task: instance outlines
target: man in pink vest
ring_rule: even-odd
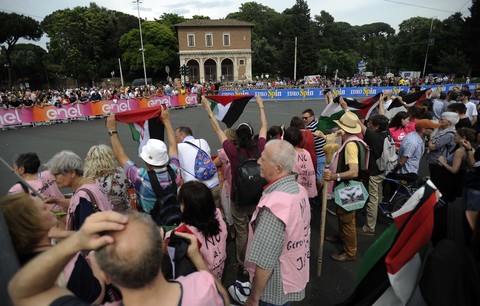
[[[96,213],[88,217],[80,229],[60,244],[51,248],[34,258],[15,275],[9,285],[9,293],[15,305],[58,306],[74,305],[79,306],[90,305],[84,303],[67,290],[55,284],[58,276],[71,257],[81,250],[96,250],[94,257],[101,271],[101,276],[119,288],[122,294],[124,305],[175,305],[188,306],[192,305],[209,306],[229,305],[228,294],[219,281],[209,271],[198,250],[198,243],[193,235],[178,233],[182,236],[192,241],[188,249],[188,254],[198,271],[170,282],[165,279],[161,271],[163,241],[158,228],[154,222],[148,215],[135,212],[130,215],[123,215],[113,211]]]
[[[311,215],[307,192],[304,187],[297,183],[292,171],[295,161],[295,151],[291,144],[282,140],[271,140],[266,145],[258,162],[260,166],[260,174],[269,183],[264,188],[263,194],[256,208],[249,226],[249,236],[246,255],[245,267],[249,273],[252,286],[250,295],[244,305],[289,305],[291,301],[299,301],[304,298],[306,285],[309,279],[310,235],[310,223]]]

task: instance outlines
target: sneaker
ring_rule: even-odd
[[[374,234],[374,232],[366,230],[362,227],[358,227],[357,229],[356,227],[356,233],[360,235],[369,236],[373,236]]]
[[[237,280],[236,279],[235,283],[228,288],[228,291],[233,300],[241,305],[244,305],[250,294],[251,288],[251,283],[249,282],[241,282]]]

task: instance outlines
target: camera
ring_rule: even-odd
[[[323,95],[325,95],[329,92],[331,91],[328,87],[326,90],[325,88],[322,92]]]

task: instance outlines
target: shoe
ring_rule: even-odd
[[[228,292],[229,292],[233,300],[241,305],[244,305],[250,294],[251,288],[251,283],[249,282],[241,282],[237,280],[236,279],[235,283],[228,288]]]
[[[339,237],[338,235],[330,235],[332,236],[327,236],[325,237],[325,241],[332,243],[342,243],[342,241]]]
[[[356,256],[349,256],[349,255],[345,253],[340,253],[342,254],[331,254],[330,258],[331,257],[334,260],[340,262],[354,261],[356,260]]]
[[[374,232],[366,230],[362,227],[358,227],[357,229],[356,227],[356,233],[360,235],[369,236],[374,236]]]

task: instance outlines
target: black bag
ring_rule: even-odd
[[[172,231],[169,239],[168,248],[168,256],[165,256],[162,265],[162,271],[166,279],[175,279],[181,276],[186,276],[192,273],[197,271],[197,270],[194,264],[188,256],[188,252],[187,251],[190,244],[191,243],[189,239],[175,235],[175,231]]]
[[[172,168],[168,164],[167,169],[168,173],[171,180],[172,181],[171,192],[167,193],[164,192],[157,178],[155,171],[153,170],[148,171],[150,182],[153,190],[156,195],[157,199],[153,208],[150,212],[152,219],[160,226],[165,225],[169,226],[178,225],[181,220],[181,214],[180,205],[176,196],[177,189],[176,178],[175,174]]]
[[[237,151],[239,162],[233,184],[232,197],[235,203],[242,206],[251,205],[257,205],[262,195],[263,188],[267,183],[260,175],[260,168],[257,162],[260,155],[257,148],[255,148],[255,158],[246,158],[242,153],[239,147]]]

